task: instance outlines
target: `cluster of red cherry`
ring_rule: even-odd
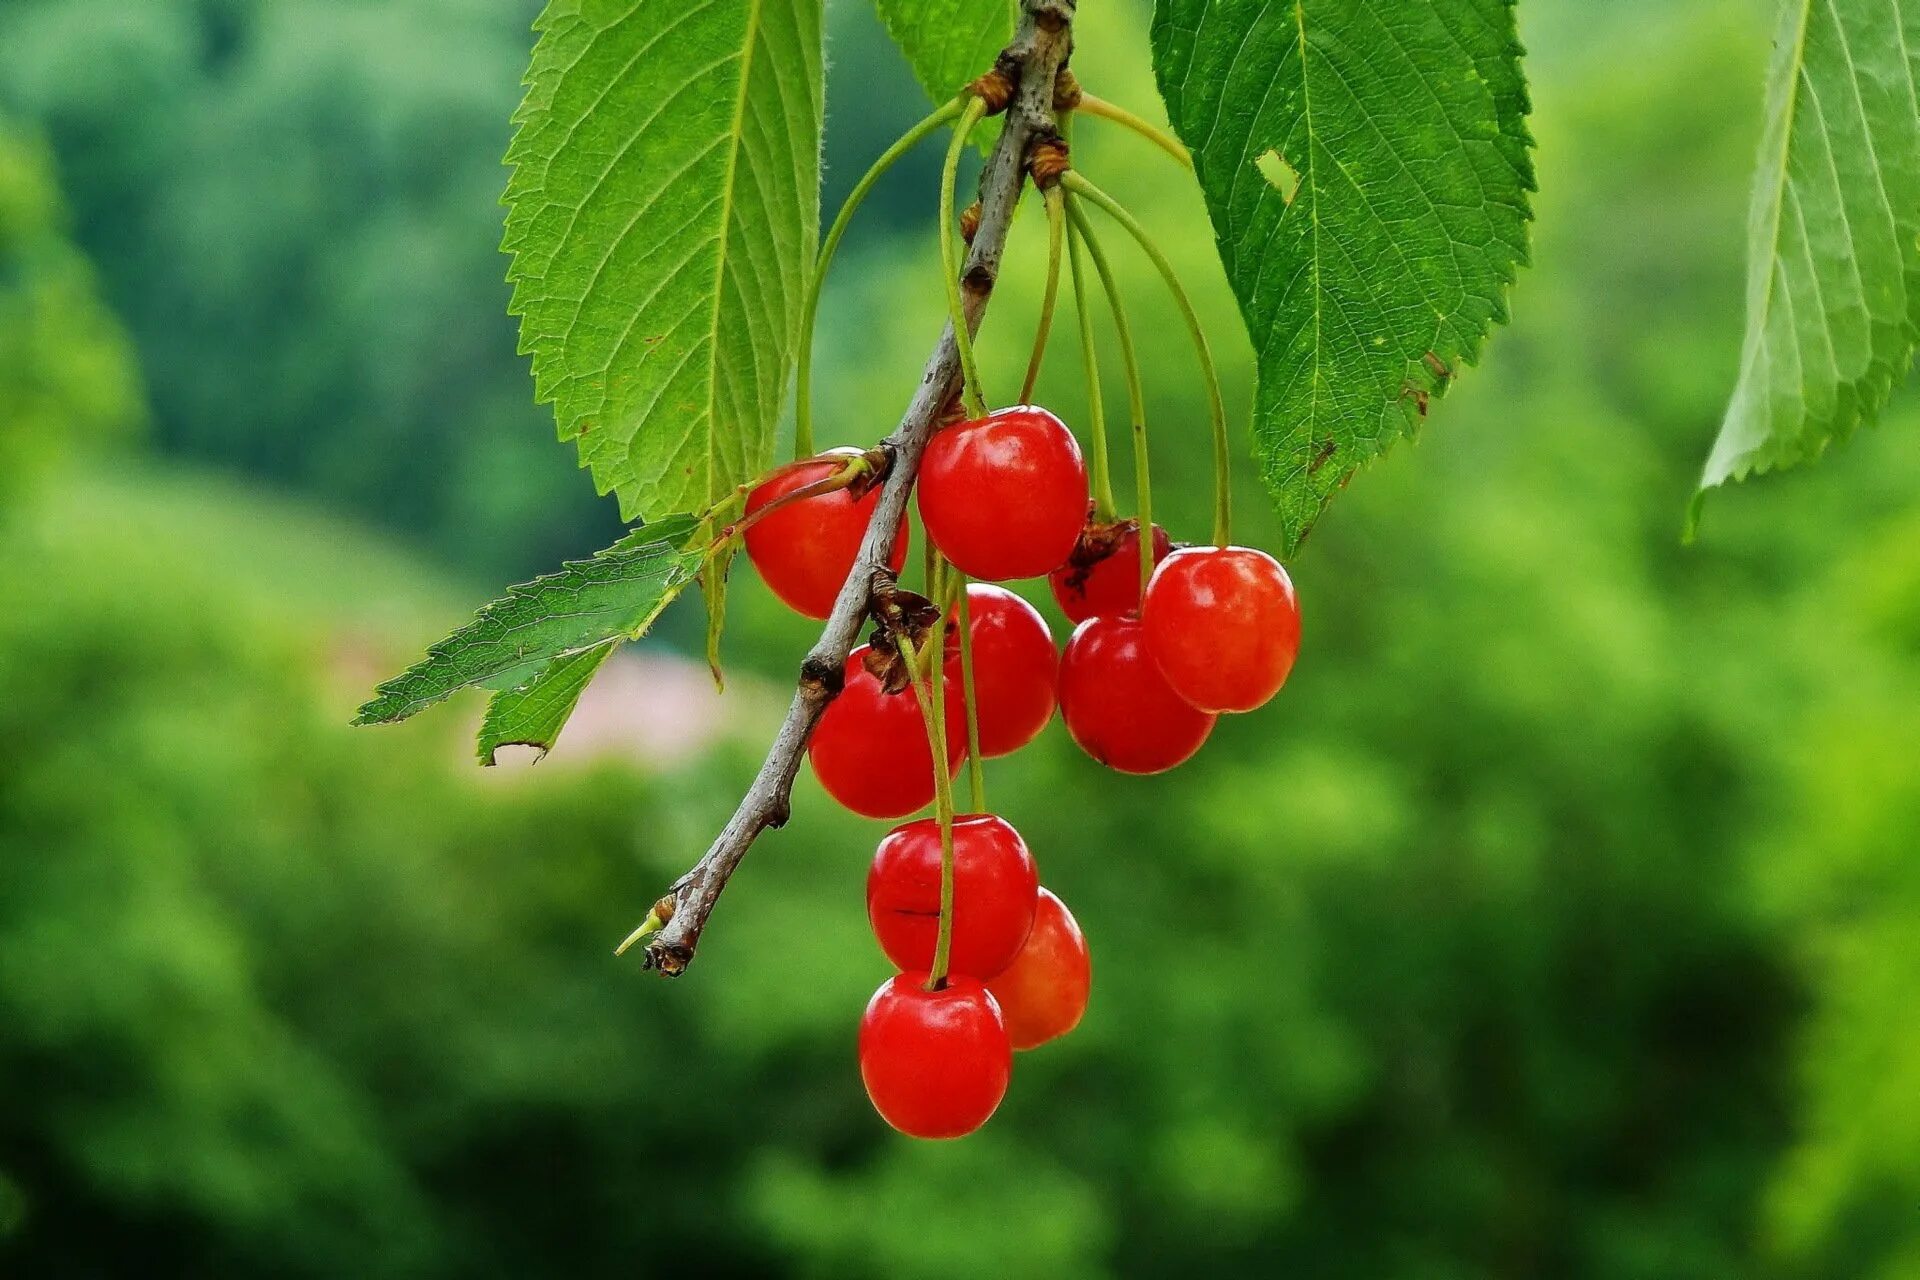
[[[946,627],[940,705],[948,779],[968,751],[962,643],[970,644],[973,729],[981,757],[1005,756],[1033,740],[1059,707],[1072,738],[1094,759],[1124,773],[1149,774],[1168,770],[1196,753],[1221,713],[1252,710],[1277,693],[1295,660],[1301,627],[1293,586],[1279,562],[1255,548],[1210,546],[1172,549],[1163,528],[1152,527],[1153,567],[1143,594],[1138,522],[1102,525],[1089,520],[1089,479],[1078,443],[1059,417],[1027,405],[944,427],[929,440],[918,478],[917,501],[925,531],[948,564],[975,581],[965,587],[966,637]],[[942,909],[942,830],[936,817],[907,822],[880,841],[866,883],[869,917],[884,953],[902,971],[876,991],[860,1024],[859,1053],[863,1079],[877,1111],[898,1130],[925,1138],[959,1137],[983,1125],[1006,1092],[1014,1049],[1029,1049],[1074,1029],[1087,1006],[1091,972],[1085,938],[1064,903],[1040,885],[1034,861],[1019,832],[999,816],[975,812],[951,820],[951,893]],[[862,645],[846,659],[843,690],[821,717],[808,752],[820,784],[848,809],[873,818],[901,818],[934,802],[938,786],[922,688],[888,692],[894,656]],[[841,449],[788,467],[755,488],[746,502],[748,554],[771,589],[797,612],[825,619],[854,563],[878,490],[814,492],[861,455]],[[1075,630],[1061,653],[1037,609],[996,582],[1045,576]],[[908,537],[903,518],[890,567],[904,566]],[[944,913],[949,946],[939,954]]]

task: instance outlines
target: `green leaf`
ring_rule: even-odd
[[[706,659],[717,691],[725,693],[725,678],[721,655],[721,642],[725,624],[727,594],[730,570],[733,558],[741,544],[730,538],[719,550],[709,557],[701,571],[699,579],[707,608]]]
[[[645,526],[589,560],[568,563],[559,572],[510,588],[506,596],[485,606],[472,622],[431,647],[423,660],[377,689],[375,698],[359,709],[355,724],[385,723],[404,719],[466,687],[483,684],[520,693],[539,681],[552,661],[638,637],[697,573],[705,546],[701,519],[681,516]]]
[[[1291,552],[1355,470],[1413,431],[1461,364],[1474,362],[1492,326],[1507,319],[1506,291],[1525,255],[1532,175],[1525,86],[1509,0],[1158,0],[1151,33],[1155,70],[1175,130],[1192,150],[1221,256],[1259,360],[1254,425],[1256,451]]]
[[[936,104],[948,101],[977,76],[990,69],[1015,32],[1016,9],[1015,0],[875,0],[882,23],[906,57],[918,81]]]
[[[512,311],[521,317],[521,351],[531,355],[537,396],[554,403],[561,439],[573,439],[600,492],[617,491],[624,517],[646,519],[703,507],[766,468],[793,355],[804,291],[817,244],[822,93],[821,0],[552,0],[543,14],[513,141],[504,250],[511,253]]]
[[[1920,325],[1920,114],[1914,85],[1920,78],[1920,0],[1787,0],[1782,9],[1768,85],[1765,126],[1748,221],[1747,323],[1739,378],[1700,483],[1701,493],[1730,479],[1807,462],[1875,416],[1910,363]]]
[[[482,765],[495,765],[498,748],[509,745],[535,746],[543,757],[550,751],[590,680],[621,642],[615,640],[550,661],[524,682],[491,697],[478,737],[478,755]]]

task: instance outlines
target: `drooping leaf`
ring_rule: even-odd
[[[725,677],[721,654],[721,642],[725,624],[727,593],[731,563],[740,543],[729,539],[722,548],[708,558],[701,571],[699,579],[707,609],[706,658],[717,691],[725,692]]]
[[[1920,114],[1915,87],[1920,78],[1920,0],[1785,0],[1767,89],[1766,118],[1748,221],[1747,321],[1739,378],[1701,480],[1701,492],[1730,480],[1807,461],[1875,416],[1910,364],[1920,326]]]
[[[916,77],[934,103],[946,102],[977,76],[992,68],[997,55],[1015,34],[1016,0],[875,0],[882,23],[906,57]]]
[[[1493,325],[1507,319],[1506,291],[1526,255],[1532,173],[1526,117],[1529,104],[1509,0],[1158,0],[1151,32],[1155,72],[1175,130],[1192,151],[1224,264],[1259,359],[1254,426],[1255,448],[1290,552],[1356,469],[1413,431],[1461,364],[1475,361]]]
[[[356,725],[402,720],[462,689],[476,684],[514,691],[537,679],[552,661],[638,637],[697,573],[704,549],[703,522],[684,515],[641,528],[591,559],[568,563],[558,572],[509,589],[508,594],[483,608],[474,620],[431,647],[426,657],[402,674],[382,684],[355,717]]]
[[[524,682],[492,695],[478,735],[477,752],[483,766],[496,764],[496,754],[502,746],[521,745],[537,747],[542,757],[550,751],[591,679],[619,645],[620,640],[610,640],[591,648],[551,660]]]
[[[504,250],[512,254],[513,312],[521,317],[521,350],[532,356],[537,396],[554,403],[561,439],[574,439],[601,492],[617,491],[625,517],[645,519],[701,508],[766,467],[793,354],[804,288],[817,243],[822,86],[820,0],[548,0],[511,149]]]

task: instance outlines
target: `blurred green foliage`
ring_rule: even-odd
[[[810,782],[728,892],[687,978],[664,985],[605,952],[711,835],[755,765],[783,682],[810,633],[738,569],[727,641],[737,709],[719,746],[640,771],[569,736],[538,770],[482,772],[467,763],[476,704],[388,731],[346,729],[355,701],[499,582],[449,584],[420,554],[470,570],[590,549],[600,511],[531,399],[498,307],[493,166],[525,34],[484,5],[33,0],[0,13],[15,98],[53,140],[80,234],[136,340],[166,455],[44,471],[0,511],[0,1243],[4,1275],[784,1275],[841,1277],[1271,1275],[1408,1280],[1911,1277],[1920,1261],[1920,503],[1920,434],[1910,405],[1803,478],[1723,495],[1695,548],[1678,546],[1679,515],[1737,362],[1741,234],[1766,28],[1743,0],[1685,6],[1541,0],[1522,11],[1538,110],[1540,224],[1508,328],[1410,447],[1356,479],[1295,564],[1308,630],[1300,668],[1273,708],[1226,722],[1193,765],[1158,780],[1115,779],[1078,755],[1059,729],[989,774],[992,793],[1089,931],[1097,983],[1083,1028],[1021,1062],[1005,1109],[977,1138],[934,1147],[897,1140],[869,1112],[853,1065],[852,1026],[885,965],[867,934],[859,889],[876,827],[835,812]],[[842,256],[820,338],[823,444],[872,439],[892,424],[941,314],[926,175],[906,172]],[[1194,196],[1146,147],[1087,122],[1078,158],[1161,233],[1217,326],[1231,396],[1245,403],[1250,367]],[[1204,418],[1187,350],[1146,343],[1159,505],[1181,537],[1206,527]],[[829,127],[905,126],[918,94],[855,5],[840,6]],[[1015,385],[1036,300],[1041,227],[1025,217],[981,346],[989,391]],[[1140,11],[1089,5],[1075,67],[1110,98],[1149,102]],[[1179,332],[1147,265],[1114,241],[1142,328]],[[51,207],[42,158],[0,165],[0,209]],[[1042,388],[1082,422],[1072,343],[1057,345]],[[101,385],[92,377],[38,436],[83,435]],[[699,611],[683,605],[663,638],[698,663]],[[300,501],[205,474],[209,463],[305,491]],[[80,290],[47,323],[105,332]],[[1241,534],[1273,541],[1248,473]],[[0,388],[37,371],[2,345]],[[18,313],[21,276],[1,273],[0,318]],[[42,217],[40,255],[77,264]],[[42,155],[11,130],[0,156]]]
[[[102,302],[93,270],[68,237],[66,210],[54,181],[50,154],[37,136],[0,118],[0,501],[40,479],[54,461],[100,450],[142,424],[144,408],[137,364],[120,322]]]

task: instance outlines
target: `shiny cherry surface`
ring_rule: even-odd
[[[1174,692],[1147,651],[1142,624],[1133,618],[1095,617],[1079,625],[1064,650],[1060,678],[1061,714],[1073,739],[1094,759],[1120,772],[1151,775],[1171,768],[1191,757],[1208,737],[1217,717],[1198,710]]]
[[[1012,963],[989,983],[989,990],[999,1002],[1013,1049],[1027,1050],[1066,1034],[1079,1024],[1089,1000],[1091,972],[1087,941],[1071,913],[1053,892],[1041,887],[1038,891],[1034,923],[1025,944]]]
[[[856,500],[846,489],[798,500],[767,515],[746,529],[744,538],[747,554],[764,581],[779,599],[806,617],[826,620],[836,597],[854,563],[880,494],[877,486]],[[831,476],[849,458],[861,455],[857,448],[839,448],[784,468],[752,490],[744,508],[751,516],[785,495]],[[889,563],[896,574],[904,564],[910,539],[903,515]]]
[[[1115,533],[1110,553],[1090,563],[1077,563],[1078,554],[1049,575],[1049,586],[1062,611],[1076,624],[1094,616],[1137,613],[1140,605],[1139,538],[1137,521],[1129,521]],[[1156,524],[1153,529],[1154,561],[1156,565],[1170,554],[1171,544],[1165,529]]]
[[[954,912],[949,971],[986,982],[1004,970],[1019,952],[1034,922],[1038,890],[1037,870],[1024,840],[1010,824],[994,815],[963,815],[954,820]],[[937,820],[926,818],[897,827],[881,840],[870,866],[866,892],[869,918],[881,948],[898,969],[930,969],[938,932],[941,870],[941,844]]]
[[[884,1120],[905,1135],[928,1139],[957,1138],[977,1130],[992,1114],[1004,1096],[1011,1075],[1011,1047],[1002,1015],[992,996],[981,984],[965,977],[950,977],[941,991],[925,991],[925,972],[896,974],[874,993],[861,1019],[858,1042],[861,1075],[871,1101]]]
[[[1056,705],[1059,656],[1044,618],[1031,604],[1012,592],[992,584],[974,583],[967,588],[975,683],[976,716],[982,757],[991,758],[1008,754],[1030,743],[1051,719]],[[946,679],[950,686],[961,688],[964,674],[959,653],[958,626],[948,629]]]
[[[846,659],[843,691],[826,707],[807,750],[815,774],[825,790],[850,811],[872,818],[899,818],[931,804],[935,786],[928,735],[915,693],[911,689],[889,695],[863,663],[870,646],[860,646]],[[949,776],[955,771],[964,753],[964,706],[956,688],[948,684],[945,697]]]
[[[1063,563],[1076,545],[1088,502],[1088,477],[1079,445],[1061,420],[1043,409],[1021,405],[938,430],[926,446],[918,482],[918,506],[929,537],[951,562],[972,577],[997,581],[1044,576]]]
[[[1284,568],[1266,552],[1246,547],[1197,547],[1178,550],[1159,565],[1149,586],[1143,616],[1148,647],[1168,684],[1187,702],[1206,712],[1245,712],[1263,705],[1282,687],[1295,661],[1300,641],[1300,615],[1294,588]]]

